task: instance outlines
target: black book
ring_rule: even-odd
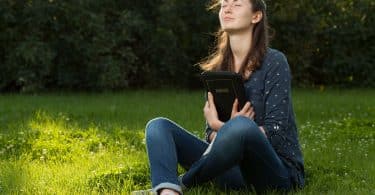
[[[214,101],[218,114],[219,119],[224,122],[228,121],[230,118],[233,104],[235,99],[238,98],[238,109],[242,109],[246,102],[246,98],[245,94],[244,83],[241,75],[237,73],[228,71],[207,71],[209,72],[204,72],[200,75],[205,87],[206,92],[211,92],[213,95]]]

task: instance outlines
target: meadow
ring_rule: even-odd
[[[203,91],[175,90],[138,90],[113,93],[92,94],[86,93],[53,93],[30,95],[6,94],[0,95],[0,194],[127,194],[134,190],[150,188],[149,173],[144,140],[144,128],[147,122],[154,117],[163,116],[171,119],[198,136],[203,138],[204,121],[202,109],[204,104]],[[292,193],[299,194],[375,194],[375,90],[367,89],[350,89],[346,90],[330,89],[326,90],[304,89],[293,89],[293,100],[301,145],[305,160],[306,178],[306,188]],[[226,193],[216,189],[211,182],[206,185],[187,190],[185,194],[213,194]],[[230,194],[247,194],[247,192],[230,192]]]

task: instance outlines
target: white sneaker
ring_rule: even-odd
[[[151,189],[147,189],[149,190],[145,190],[133,191],[132,190],[131,195],[156,195],[158,194]]]

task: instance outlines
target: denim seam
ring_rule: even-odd
[[[163,117],[162,118],[166,120],[167,120],[173,124],[186,132],[191,135],[199,139],[200,139],[200,138],[190,132],[176,123],[173,121],[167,118]]]

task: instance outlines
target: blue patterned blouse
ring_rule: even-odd
[[[253,72],[248,80],[244,83],[246,92],[246,96],[254,108],[255,112],[255,121],[259,126],[263,126],[269,141],[282,161],[286,164],[291,173],[293,182],[299,187],[304,186],[304,172],[303,157],[300,148],[294,113],[292,104],[291,89],[291,75],[288,62],[284,54],[277,50],[269,48],[266,54],[260,69]],[[206,141],[212,131],[212,130],[207,124],[206,129]]]

